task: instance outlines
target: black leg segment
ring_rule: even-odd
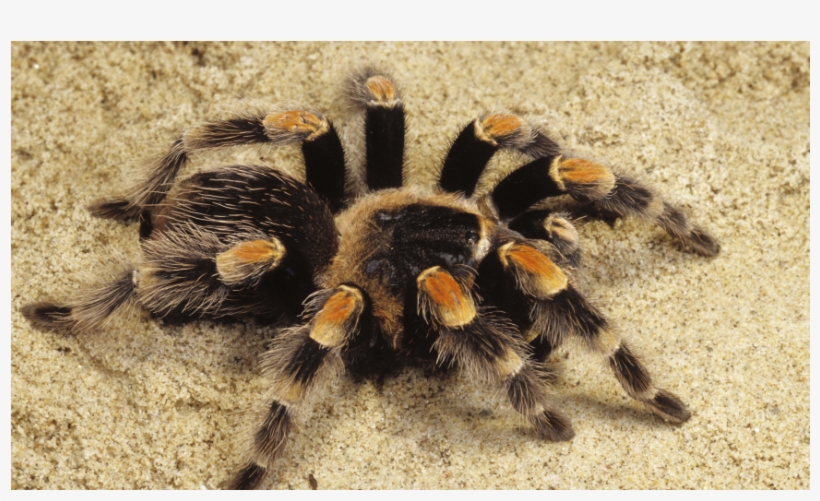
[[[472,196],[481,175],[492,156],[498,149],[512,149],[534,158],[551,157],[559,154],[560,148],[554,141],[536,127],[518,115],[504,113],[482,116],[464,128],[453,144],[444,163],[439,185],[442,190],[449,192],[462,192],[468,197]]]
[[[399,103],[392,107],[384,106],[380,104],[368,105],[366,113],[366,162],[367,184],[370,190],[401,187],[403,166],[405,131],[405,119],[403,106]]]
[[[328,131],[316,137],[310,137],[302,143],[302,151],[304,156],[307,182],[315,189],[317,193],[325,199],[334,214],[345,208],[345,164],[344,151],[338,135],[333,125],[329,124]]]
[[[472,122],[463,129],[452,145],[445,160],[439,183],[441,189],[448,192],[462,192],[468,197],[472,196],[478,181],[487,164],[498,149],[498,145],[489,143],[476,135],[476,122]]]
[[[366,171],[366,183],[369,190],[397,188],[402,186],[405,133],[405,113],[400,91],[388,74],[374,67],[366,67],[351,76],[346,87],[346,97],[351,105],[365,113]]]
[[[563,194],[557,183],[549,175],[550,167],[554,157],[543,157],[528,164],[518,169],[502,180],[492,192],[492,199],[498,210],[501,219],[509,219],[517,216],[542,199]]]

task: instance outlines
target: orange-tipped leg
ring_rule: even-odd
[[[368,314],[364,295],[358,288],[343,285],[334,289],[322,291],[314,295],[306,307],[305,316],[310,318],[307,324],[286,330],[275,339],[272,349],[262,356],[263,371],[273,379],[273,395],[268,406],[268,411],[256,431],[248,460],[234,476],[229,485],[229,489],[252,489],[258,487],[266,477],[274,461],[283,452],[293,420],[293,413],[303,401],[308,392],[323,374],[327,374],[332,366],[339,361],[339,353],[355,335],[362,316]]]
[[[547,396],[547,388],[554,375],[546,368],[531,361],[526,345],[513,324],[506,318],[493,314],[483,314],[477,310],[467,286],[469,281],[455,277],[442,267],[432,267],[422,272],[417,279],[419,308],[432,329],[437,332],[438,338],[433,345],[439,356],[439,363],[448,362],[457,364],[478,380],[505,384],[510,404],[531,423],[540,437],[555,441],[568,440],[574,436],[570,421],[560,412],[550,406]]]

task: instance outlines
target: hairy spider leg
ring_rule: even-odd
[[[618,216],[634,215],[654,222],[659,225],[671,236],[701,255],[712,256],[719,252],[719,244],[702,229],[692,224],[680,209],[664,201],[659,195],[640,183],[625,176],[615,174],[609,167],[580,158],[565,158],[560,155],[542,157],[517,169],[501,181],[493,190],[491,196],[500,217],[504,220],[513,219],[544,198],[566,194],[583,203]]]
[[[482,289],[499,308],[506,312],[525,334],[524,339],[533,345],[536,359],[542,361],[570,335],[579,337],[585,346],[607,357],[614,374],[628,395],[646,405],[652,412],[673,423],[682,423],[689,419],[690,414],[685,405],[673,394],[655,387],[648,372],[622,339],[611,327],[606,318],[573,287],[568,273],[552,261],[544,251],[536,247],[538,241],[524,242],[512,240],[501,244],[486,259],[479,270]]]
[[[304,316],[310,320],[305,324],[288,329],[274,339],[272,348],[262,356],[263,371],[273,378],[273,394],[266,415],[255,432],[248,460],[234,476],[229,485],[228,489],[254,489],[263,481],[275,460],[283,452],[293,421],[294,413],[310,391],[334,366],[340,364],[340,353],[357,334],[360,322],[370,316],[369,303],[364,292],[355,286],[342,285],[333,289],[319,291],[311,297],[305,309]]]
[[[500,113],[480,117],[464,127],[451,146],[445,159],[439,179],[439,187],[446,192],[461,192],[468,197],[472,196],[480,177],[493,155],[500,149],[514,149],[535,157],[555,155],[560,151],[559,146],[547,136],[539,131],[519,116]]]
[[[405,112],[401,94],[390,76],[369,67],[353,75],[348,82],[347,94],[350,102],[357,106],[364,107],[365,114],[366,170],[366,184],[370,191],[401,187],[403,183],[403,174],[405,131]]]
[[[480,294],[491,304],[503,311],[516,325],[525,341],[532,347],[534,359],[544,362],[562,340],[539,334],[533,327],[533,322],[537,320],[534,305],[538,298],[545,298],[566,287],[569,279],[567,275],[554,259],[550,259],[534,246],[545,246],[547,244],[532,240],[526,245],[511,246],[519,242],[520,238],[512,234],[508,237],[500,235],[493,248],[478,268],[477,286]]]
[[[558,154],[541,158],[520,167],[499,182],[492,192],[491,197],[502,220],[509,220],[521,214],[533,205],[544,198],[566,194],[550,176],[550,166],[555,158],[559,158]]]
[[[337,132],[331,122],[314,112],[297,110],[270,114],[265,118],[270,128],[274,126],[287,130],[295,131],[301,129],[312,132],[302,141],[301,146],[304,159],[306,175],[306,182],[321,196],[325,199],[334,215],[347,207],[345,195],[345,157],[343,148]]]
[[[102,326],[110,316],[124,307],[137,304],[159,317],[174,321],[179,321],[209,315],[215,317],[232,316],[251,313],[261,318],[268,316],[275,318],[282,314],[282,302],[270,297],[260,298],[252,292],[267,280],[266,273],[278,278],[282,274],[277,268],[287,253],[284,246],[277,238],[260,233],[236,233],[228,243],[221,242],[215,235],[190,224],[177,230],[163,232],[143,243],[144,259],[139,265],[129,265],[119,278],[100,286],[90,287],[81,291],[65,304],[42,302],[26,305],[21,312],[36,326],[77,332]],[[265,284],[268,293],[272,286]]]
[[[453,275],[443,267],[435,266],[423,271],[417,278],[419,312],[438,337],[432,347],[438,353],[438,364],[456,363],[476,379],[505,384],[510,405],[533,425],[539,437],[553,441],[570,440],[574,435],[570,420],[562,413],[550,405],[547,393],[548,387],[555,375],[544,366],[530,360],[528,347],[513,324],[503,316],[478,310],[469,291],[470,277],[459,274]]]
[[[97,217],[120,220],[133,220],[139,218],[140,222],[140,238],[147,238],[152,230],[152,222],[149,210],[162,202],[174,183],[180,171],[189,161],[189,150],[184,143],[184,134],[174,142],[166,155],[156,160],[150,165],[148,176],[145,180],[130,189],[128,194],[120,198],[99,200],[88,207],[91,213]]]
[[[59,330],[66,330],[74,332],[101,327],[111,315],[122,308],[134,303],[136,296],[138,275],[134,266],[128,266],[117,278],[101,285],[83,290],[78,293],[70,300],[62,304],[57,304],[49,302],[38,302],[25,305],[21,310],[24,317],[37,328]]]
[[[122,220],[140,219],[140,238],[148,238],[152,232],[153,224],[150,211],[160,205],[172,187],[180,171],[189,161],[190,156],[197,151],[235,146],[261,144],[283,145],[300,142],[305,159],[306,179],[327,202],[335,214],[346,206],[344,193],[345,173],[344,153],[337,132],[331,123],[318,112],[303,110],[286,110],[280,111],[250,113],[227,119],[206,122],[185,132],[176,140],[167,154],[154,162],[146,179],[120,199],[95,201],[88,209],[97,217]]]

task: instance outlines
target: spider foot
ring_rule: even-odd
[[[690,419],[691,413],[680,399],[672,393],[659,389],[656,394],[652,399],[645,402],[646,406],[654,413],[670,423],[677,424],[682,424]]]
[[[539,437],[555,442],[568,441],[574,437],[575,433],[570,420],[564,414],[554,410],[546,410],[535,416],[530,417],[530,421],[533,425]]]

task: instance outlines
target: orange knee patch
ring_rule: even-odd
[[[286,252],[283,244],[277,239],[272,237],[271,240],[257,240],[245,242],[236,245],[227,251],[217,255],[216,260],[217,271],[223,282],[230,285],[237,284],[249,279],[260,275],[276,267],[284,257]]]
[[[352,332],[364,307],[364,301],[359,291],[350,287],[340,286],[337,292],[330,296],[322,308],[314,318],[311,326],[310,337],[322,346],[329,348],[341,345]]]
[[[294,134],[312,134],[316,132],[321,131],[327,126],[323,117],[307,111],[299,110],[288,111],[272,113],[265,117],[263,122],[266,127],[277,129]]]
[[[417,283],[422,303],[439,323],[449,327],[457,327],[469,323],[476,315],[476,309],[471,297],[465,293],[456,280],[443,268],[436,266],[426,270],[419,275]]]
[[[483,119],[480,123],[481,128],[483,132],[488,138],[493,140],[509,136],[517,133],[520,129],[523,123],[523,119],[515,115],[503,114],[494,114]]]
[[[278,248],[269,241],[257,240],[256,241],[246,242],[239,245],[229,251],[236,259],[246,262],[257,262],[263,260],[268,260],[273,257],[278,253]]]
[[[511,242],[499,247],[499,256],[504,267],[514,273],[518,285],[526,294],[539,299],[550,298],[567,287],[568,279],[565,273],[551,260],[535,248],[529,245]]]
[[[593,192],[588,194],[592,196],[603,197],[612,191],[615,186],[615,176],[609,168],[603,165],[580,158],[574,158],[564,159],[557,157],[551,173],[554,179],[559,182],[559,185],[567,189],[566,184],[575,185],[581,185],[587,187],[594,187]]]
[[[372,76],[365,81],[365,85],[370,92],[374,100],[383,103],[388,103],[395,100],[397,94],[394,84],[387,78],[383,76]]]

